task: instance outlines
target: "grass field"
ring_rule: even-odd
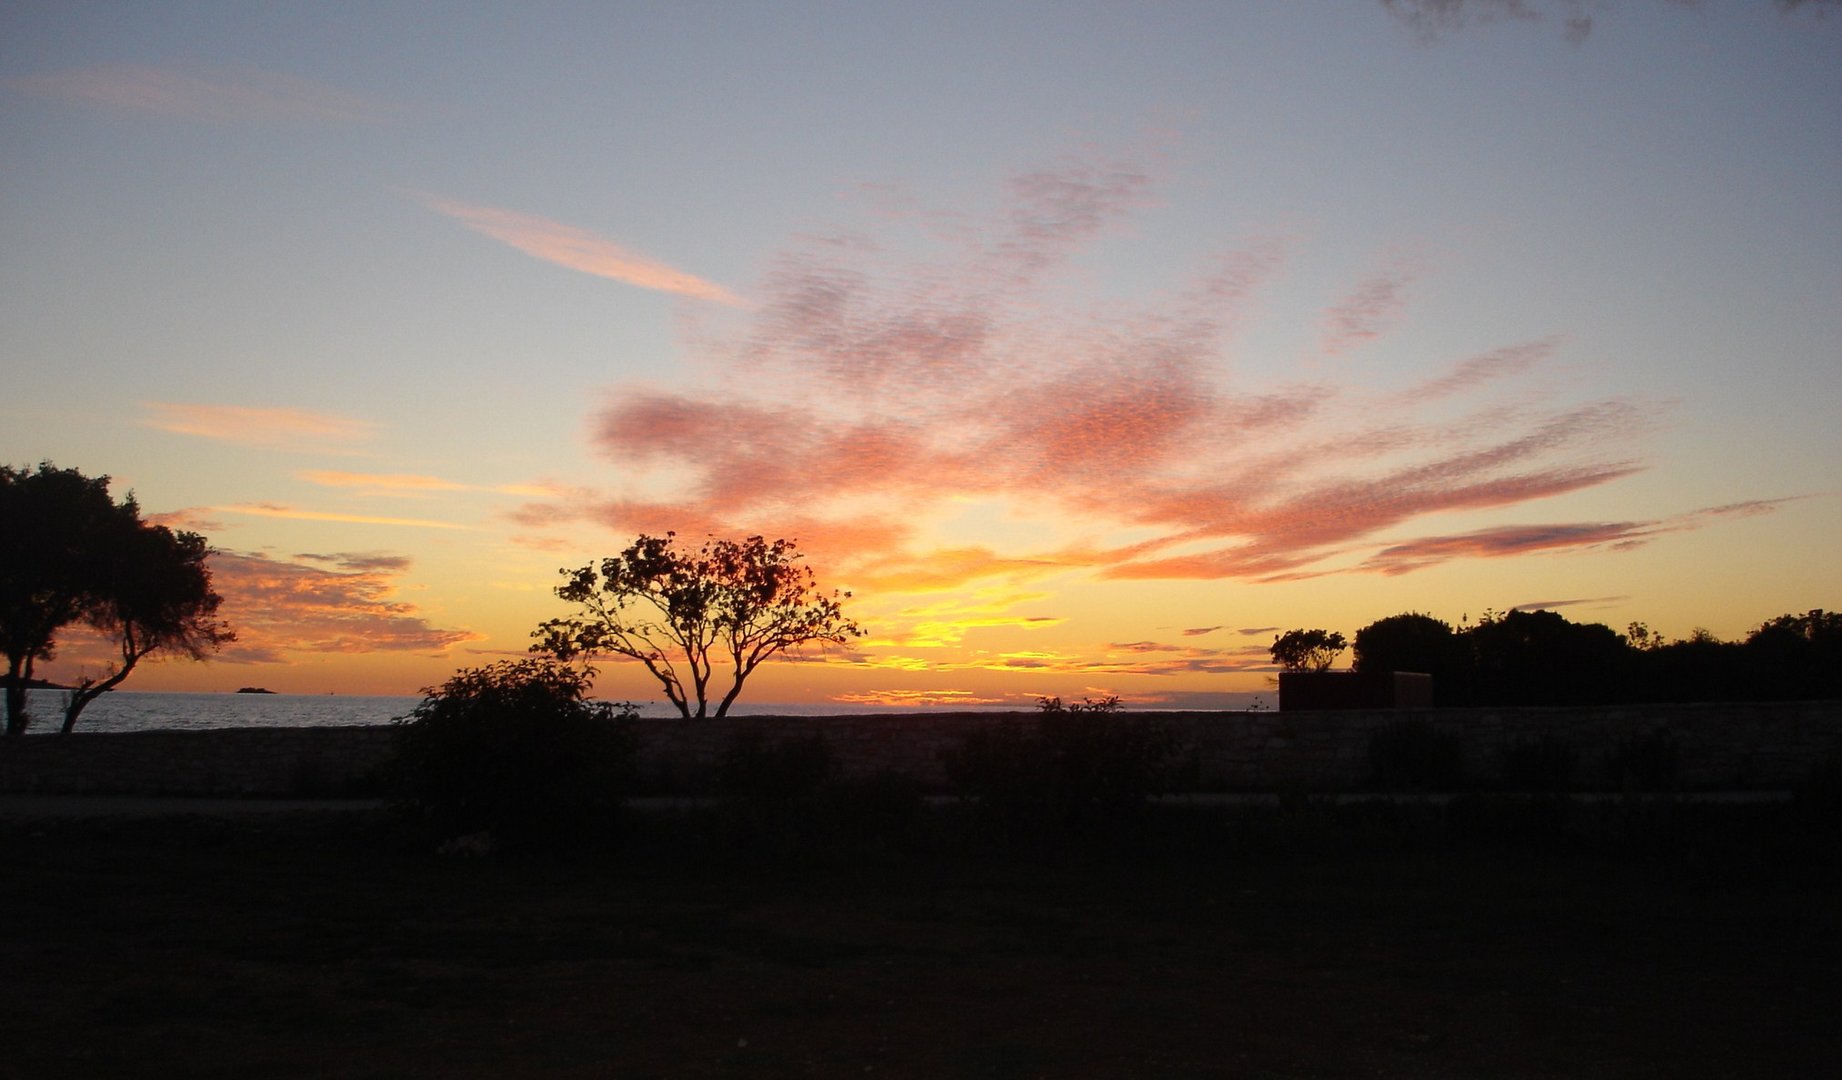
[[[1788,807],[1601,810],[1564,829],[1457,822],[1466,809],[1293,807],[1193,813],[1150,822],[1134,842],[1013,846],[966,842],[804,856],[709,840],[721,829],[667,823],[617,853],[452,859],[390,821],[363,814],[2,822],[0,1075],[23,1077],[1463,1077],[1826,1076],[1842,1058],[1842,923],[1834,842]]]

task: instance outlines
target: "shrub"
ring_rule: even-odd
[[[531,658],[460,671],[439,688],[426,688],[424,700],[408,715],[395,721],[392,757],[386,771],[398,808],[436,827],[445,836],[486,832],[515,845],[551,844],[564,838],[605,838],[624,799],[632,771],[636,745],[626,722],[633,718],[633,707],[586,701],[593,672],[548,659]]]
[[[1411,719],[1390,723],[1379,728],[1370,737],[1368,754],[1373,782],[1383,790],[1428,790],[1447,791],[1459,789],[1464,782],[1463,746],[1455,734],[1440,731],[1426,720]]]
[[[1119,716],[1117,698],[1094,699],[1066,708],[1058,698],[1041,699],[1037,725],[1009,724],[968,732],[957,747],[941,755],[949,779],[959,796],[972,800],[982,821],[1007,833],[1056,832],[1089,833],[1134,822],[1152,797],[1168,788],[1176,746],[1166,726],[1152,718]]]
[[[882,772],[861,778],[844,776],[829,742],[821,735],[793,738],[768,738],[757,731],[738,736],[723,753],[718,772],[718,796],[727,839],[732,845],[773,857],[859,855],[867,849],[909,847],[918,837],[923,806],[920,785],[912,779]]]

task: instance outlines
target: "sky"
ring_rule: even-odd
[[[558,572],[617,552],[638,534],[789,537],[867,633],[856,646],[761,668],[744,700],[859,705],[1027,705],[1036,697],[1118,695],[1130,705],[1213,707],[1270,691],[1272,638],[1295,626],[1344,632],[1407,610],[1462,623],[1486,612],[1546,606],[1578,621],[1735,638],[1774,615],[1842,604],[1842,5],[1828,0],[1294,0],[1240,3],[99,4],[19,0],[0,19],[0,457],[106,475],[154,521],[204,533],[235,643],[210,662],[146,665],[128,689],[413,694],[461,669],[523,654],[538,623],[565,614]],[[603,663],[599,692],[640,701],[660,697],[643,670]],[[104,657],[74,637],[42,674],[66,676]]]

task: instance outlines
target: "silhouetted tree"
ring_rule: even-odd
[[[137,523],[109,541],[110,558],[101,569],[98,590],[84,617],[87,624],[112,641],[121,659],[101,678],[82,673],[67,698],[61,732],[71,732],[86,705],[125,680],[141,660],[156,653],[182,654],[196,661],[234,639],[234,634],[216,616],[222,598],[212,590],[206,539],[193,532],[174,532],[163,526]]]
[[[720,665],[728,664],[731,680],[714,715],[724,717],[751,673],[769,657],[810,643],[843,645],[864,632],[841,612],[840,601],[850,593],[820,594],[793,541],[766,541],[757,535],[740,542],[711,538],[695,551],[677,546],[673,532],[662,538],[642,535],[620,554],[564,574],[569,581],[556,589],[558,596],[584,609],[581,618],[548,620],[533,634],[541,640],[532,648],[564,658],[615,654],[639,661],[659,682],[683,718],[705,717],[711,681]]]
[[[1443,706],[1467,705],[1471,669],[1462,640],[1448,623],[1423,613],[1409,612],[1380,619],[1358,630],[1354,639],[1353,671],[1366,674],[1396,671],[1425,673],[1433,676],[1434,703]]]
[[[1707,631],[1697,631],[1691,638],[1634,650],[1630,658],[1633,669],[1630,699],[1653,702],[1738,700],[1757,696],[1756,679],[1749,666],[1745,648],[1739,643],[1721,641]]]
[[[1464,633],[1475,663],[1474,705],[1568,705],[1606,702],[1621,699],[1629,685],[1628,645],[1614,630],[1601,624],[1577,624],[1552,611],[1511,611],[1504,615],[1488,617]]]
[[[1342,634],[1321,629],[1292,629],[1276,637],[1269,651],[1274,661],[1287,671],[1325,671],[1346,648],[1346,642]]]
[[[54,658],[58,634],[71,624],[86,623],[115,641],[123,661],[100,680],[85,676],[67,704],[64,731],[68,731],[86,704],[103,691],[120,683],[143,657],[168,648],[196,656],[230,638],[214,617],[220,599],[211,591],[203,538],[144,523],[132,495],[117,504],[108,493],[109,477],[90,478],[73,469],[59,469],[47,462],[32,469],[0,466],[0,644],[7,656],[6,694],[7,734],[20,735],[30,724],[25,698],[37,662]]]
[[[1786,614],[1764,622],[1749,635],[1743,645],[1749,664],[1758,681],[1758,696],[1776,698],[1821,698],[1842,696],[1842,613],[1815,609],[1803,614]]]

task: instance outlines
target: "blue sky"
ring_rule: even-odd
[[[1405,609],[1444,616],[1550,602],[1578,619],[1734,636],[1781,611],[1840,604],[1842,392],[1842,12],[1836,4],[1645,0],[1402,3],[441,5],[13,4],[0,19],[0,413],[5,456],[110,474],[151,512],[210,535],[239,644],[214,665],[168,665],[137,684],[403,691],[523,646],[530,627],[557,613],[552,575],[651,530],[796,533],[826,578],[853,588],[871,637],[853,658],[790,667],[767,690],[788,699],[1001,700],[1105,690],[1151,702],[1258,688],[1271,626],[1356,627]]]

